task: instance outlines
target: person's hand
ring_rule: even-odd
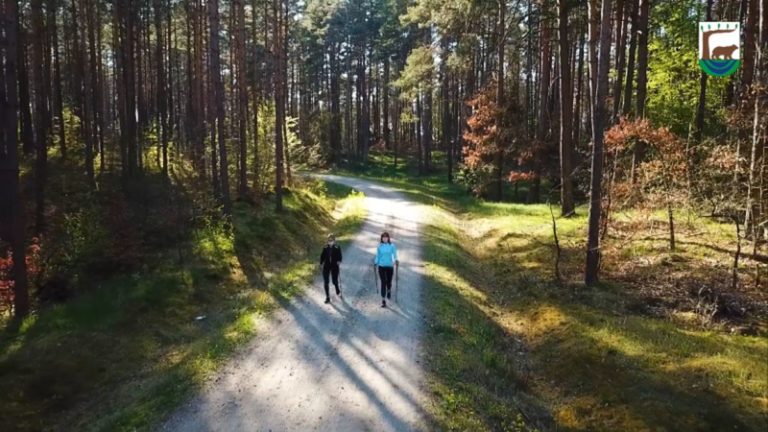
[[[399,267],[399,260],[396,260],[395,263],[396,267]]]

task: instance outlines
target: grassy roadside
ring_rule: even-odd
[[[196,229],[190,241],[160,255],[151,268],[106,279],[100,286],[68,302],[45,309],[26,320],[18,332],[3,334],[0,340],[0,387],[6,390],[0,398],[0,421],[3,430],[132,430],[148,428],[198,387],[235,348],[258,335],[257,319],[279,306],[278,299],[299,294],[312,275],[313,258],[327,231],[332,228],[343,241],[357,230],[365,216],[361,196],[340,185],[311,182],[291,190],[285,199],[286,212],[277,216],[268,202],[258,209],[241,202],[234,207],[231,229],[214,220]]]
[[[728,324],[705,322],[683,301],[688,292],[675,293],[676,309],[653,312],[672,290],[683,289],[686,281],[700,283],[714,282],[731,256],[727,246],[729,227],[699,219],[680,224],[680,246],[674,254],[667,251],[662,225],[644,238],[627,237],[624,227],[643,217],[663,220],[663,215],[617,215],[603,270],[605,283],[590,289],[579,283],[586,218],[584,208],[576,218],[558,219],[558,232],[563,250],[562,270],[564,283],[556,284],[552,268],[554,251],[550,213],[548,206],[481,202],[467,197],[462,190],[432,176],[410,182],[407,173],[376,168],[364,177],[374,178],[383,172],[383,182],[403,189],[412,198],[427,205],[425,236],[425,304],[429,324],[426,337],[429,383],[434,399],[435,429],[508,431],[543,430],[590,431],[644,430],[761,431],[768,427],[768,341],[762,336],[732,333]],[[765,320],[764,310],[749,310],[748,315],[759,322]]]

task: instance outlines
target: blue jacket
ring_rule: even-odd
[[[374,262],[375,265],[383,267],[394,267],[395,261],[398,261],[397,254],[397,250],[395,245],[390,243],[380,243],[377,248],[376,255]]]

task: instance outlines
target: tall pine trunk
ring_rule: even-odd
[[[61,69],[59,49],[58,27],[57,24],[57,9],[55,0],[49,0],[48,6],[49,8],[49,22],[51,37],[51,50],[53,54],[53,96],[52,107],[54,110],[54,114],[58,120],[58,126],[59,146],[62,160],[66,160],[67,154],[66,133],[63,112],[63,103],[62,86]]]
[[[23,210],[20,193],[19,168],[17,133],[18,122],[17,111],[17,51],[18,13],[16,0],[4,0],[0,10],[0,66],[4,66],[1,71],[0,82],[0,142],[0,184],[4,185],[0,189],[0,238],[10,243],[10,251],[13,257],[14,305],[14,312],[17,319],[25,317],[29,311],[29,299],[24,237],[25,229]]]
[[[382,87],[383,97],[383,136],[385,148],[389,150],[391,148],[390,109],[389,95],[390,77],[390,59],[388,55],[384,57],[383,83]]]
[[[616,7],[616,77],[614,84],[613,93],[613,98],[612,121],[617,123],[620,110],[621,102],[623,78],[625,62],[627,22],[628,24],[627,12],[629,9],[629,4],[631,0],[618,0]]]
[[[567,0],[558,0],[559,12],[559,28],[560,68],[560,155],[561,193],[561,214],[568,217],[574,213],[573,185],[571,176],[572,170],[572,156],[573,150],[571,129],[573,125],[572,118],[573,100],[573,94],[570,63],[570,46],[568,34],[569,30],[568,21],[569,13]]]
[[[649,8],[650,0],[639,0],[638,8],[637,31],[638,35],[637,82],[637,91],[635,116],[641,118],[645,118],[645,110],[647,86],[648,46],[648,30]],[[645,149],[645,143],[639,142],[634,148],[630,176],[631,183],[635,182],[636,167],[641,163],[644,157]],[[702,77],[702,81],[706,82],[706,77]],[[712,0],[707,0],[711,3]]]
[[[631,112],[634,75],[635,69],[635,58],[637,43],[637,30],[638,18],[639,0],[630,0],[630,7],[632,8],[631,17],[631,31],[627,64],[627,71],[624,94],[622,113],[624,116],[628,116]]]
[[[609,64],[611,33],[611,0],[602,0],[599,53],[597,75],[593,80],[596,84],[595,99],[593,103],[592,134],[593,143],[592,160],[592,168],[590,186],[590,198],[588,222],[588,232],[585,277],[586,285],[593,285],[599,281],[600,241],[599,237],[600,233],[602,190],[603,162],[603,132],[605,124],[607,91],[608,87]]]
[[[329,43],[329,50],[328,55],[330,63],[330,98],[331,118],[329,134],[330,142],[330,150],[331,152],[330,159],[332,163],[336,163],[340,162],[341,146],[341,135],[342,129],[340,107],[340,85],[339,81],[340,75],[337,53],[339,48],[336,42]]]
[[[283,193],[283,173],[284,169],[283,164],[284,151],[283,134],[285,118],[285,103],[283,95],[284,91],[284,74],[282,57],[284,52],[283,47],[283,39],[281,18],[282,16],[282,0],[272,0],[273,4],[273,27],[274,31],[272,53],[275,65],[274,78],[275,127],[275,205],[277,211],[282,211],[283,207],[282,197]]]
[[[238,125],[239,157],[240,161],[238,175],[238,195],[242,198],[246,197],[248,193],[247,178],[247,112],[248,103],[247,80],[247,74],[245,68],[245,12],[243,0],[235,0],[233,3],[233,12],[235,15],[235,63],[237,90],[237,115]]]
[[[156,63],[157,85],[155,90],[156,94],[158,117],[157,123],[160,130],[160,148],[162,160],[162,172],[164,177],[168,178],[168,132],[167,103],[168,94],[165,82],[164,45],[164,34],[162,26],[164,14],[162,10],[164,6],[160,0],[154,0],[154,13],[156,37]]]
[[[215,122],[211,129],[216,131],[217,135],[220,169],[219,167],[220,185],[220,201],[223,207],[223,212],[227,215],[231,214],[231,205],[229,191],[229,185],[227,143],[227,132],[225,124],[224,94],[224,87],[221,75],[219,41],[219,19],[218,0],[208,0],[209,27],[210,31],[209,50],[210,59],[209,59],[213,100],[211,101],[213,105],[212,109],[215,113]]]
[[[503,201],[503,187],[504,163],[507,137],[505,135],[506,130],[505,125],[506,111],[505,88],[504,61],[504,57],[506,45],[506,0],[498,0],[498,7],[497,38],[497,57],[498,64],[496,98],[497,113],[496,124],[498,131],[498,137],[496,160],[496,194],[498,201]]]
[[[34,99],[34,108],[33,115],[35,147],[36,151],[35,170],[35,229],[37,233],[42,233],[45,229],[45,184],[47,180],[47,149],[48,145],[47,116],[47,84],[44,77],[44,58],[45,50],[44,46],[45,30],[43,19],[42,0],[33,0],[30,5],[32,24],[32,58],[30,70],[33,79]]]
[[[537,146],[543,147],[547,137],[547,133],[549,126],[549,95],[552,66],[550,32],[550,21],[546,18],[548,9],[548,3],[546,0],[541,3],[540,39],[541,55],[539,63],[540,67],[538,118],[536,132],[536,136]],[[529,191],[527,201],[533,203],[540,201],[540,191],[542,164],[539,152],[534,152],[533,161],[533,170],[534,176],[531,187]]]

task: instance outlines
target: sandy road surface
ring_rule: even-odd
[[[259,326],[258,334],[250,345],[228,363],[200,394],[176,411],[160,428],[166,431],[418,431],[426,429],[425,393],[420,344],[423,321],[420,304],[421,276],[421,242],[419,236],[419,206],[393,190],[364,180],[332,176],[320,176],[329,180],[351,186],[365,193],[368,215],[361,230],[343,251],[344,259],[341,270],[343,300],[332,294],[332,304],[325,305],[321,276],[316,277],[311,287]],[[398,246],[400,262],[398,303],[392,301],[389,308],[380,308],[380,295],[375,291],[372,260],[379,233],[387,229]]]

